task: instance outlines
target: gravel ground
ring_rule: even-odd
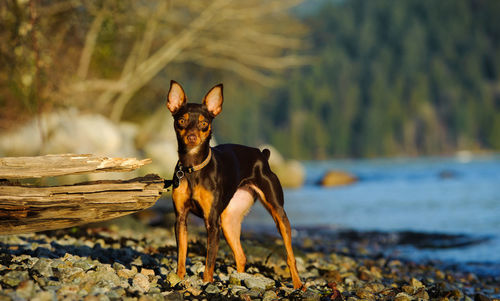
[[[243,245],[248,258],[246,273],[237,273],[231,251],[222,238],[217,261],[214,283],[207,284],[202,281],[205,256],[205,232],[198,225],[190,226],[189,235],[190,239],[186,279],[180,280],[176,274],[176,246],[171,227],[150,227],[128,218],[125,227],[117,223],[23,235],[0,236],[0,300],[239,300],[437,300],[496,300],[500,294],[499,278],[481,276],[456,270],[441,270],[437,264],[417,264],[383,256],[377,250],[381,247],[373,242],[362,244],[342,244],[330,249],[323,247],[336,244],[335,240],[297,233],[294,239],[299,272],[307,288],[305,291],[293,290],[284,258],[282,242],[278,237],[256,233],[244,234]]]

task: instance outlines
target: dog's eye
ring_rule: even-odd
[[[204,129],[208,127],[208,122],[206,121],[201,121],[199,124],[200,128],[203,129]]]
[[[183,118],[181,118],[178,120],[178,124],[181,126],[185,126],[186,124],[186,120]]]

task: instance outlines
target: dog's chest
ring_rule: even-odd
[[[200,184],[192,184],[186,179],[182,179],[180,182],[178,187],[174,189],[172,197],[176,208],[184,208],[187,206],[192,207],[194,213],[201,213],[199,215],[204,218],[207,219],[212,209],[214,200],[214,196],[213,192],[209,190]],[[197,209],[202,212],[197,212],[196,208]]]

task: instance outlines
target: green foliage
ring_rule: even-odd
[[[453,0],[437,1],[426,0],[396,1],[384,0],[368,1],[352,0],[350,1],[328,2],[315,13],[305,19],[311,30],[310,43],[318,58],[313,64],[289,75],[284,86],[273,92],[274,103],[261,105],[262,122],[267,125],[260,130],[269,132],[266,137],[287,155],[302,158],[439,154],[447,153],[460,149],[500,149],[499,113],[500,35],[499,1],[457,1]]]

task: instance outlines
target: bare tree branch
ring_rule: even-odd
[[[208,7],[182,32],[175,38],[167,43],[136,68],[135,74],[127,75],[124,81],[127,82],[127,88],[117,99],[110,115],[111,119],[115,121],[119,121],[123,112],[125,106],[135,92],[159,72],[166,64],[170,62],[185,48],[190,44],[195,37],[197,32],[203,29],[215,17],[222,7],[228,4],[232,0],[216,0]]]
[[[311,59],[295,53],[304,47],[303,37],[305,28],[289,14],[289,10],[303,0],[251,0],[245,1],[223,0],[208,1],[204,0],[176,1],[153,0],[149,1],[117,0],[100,1],[92,0],[68,0],[59,2],[49,1],[40,5],[40,31],[45,46],[41,62],[47,79],[43,86],[45,97],[58,99],[60,103],[75,105],[110,115],[113,120],[120,121],[126,106],[139,90],[147,85],[170,64],[176,62],[186,62],[221,70],[229,70],[242,78],[268,86],[278,84],[279,72],[308,63]],[[81,20],[88,20],[94,16],[88,29],[81,27]],[[57,44],[64,47],[53,47]]]
[[[234,60],[226,58],[216,57],[208,57],[197,54],[191,54],[186,61],[195,61],[197,64],[208,67],[229,70],[239,74],[245,78],[265,86],[271,87],[279,83],[279,80],[271,76],[265,74],[249,67]]]
[[[82,79],[85,79],[87,76],[92,54],[94,51],[96,44],[97,38],[103,22],[104,22],[104,17],[105,15],[104,10],[100,10],[94,19],[91,25],[86,37],[84,47],[80,59],[79,66],[77,72],[77,76]]]

